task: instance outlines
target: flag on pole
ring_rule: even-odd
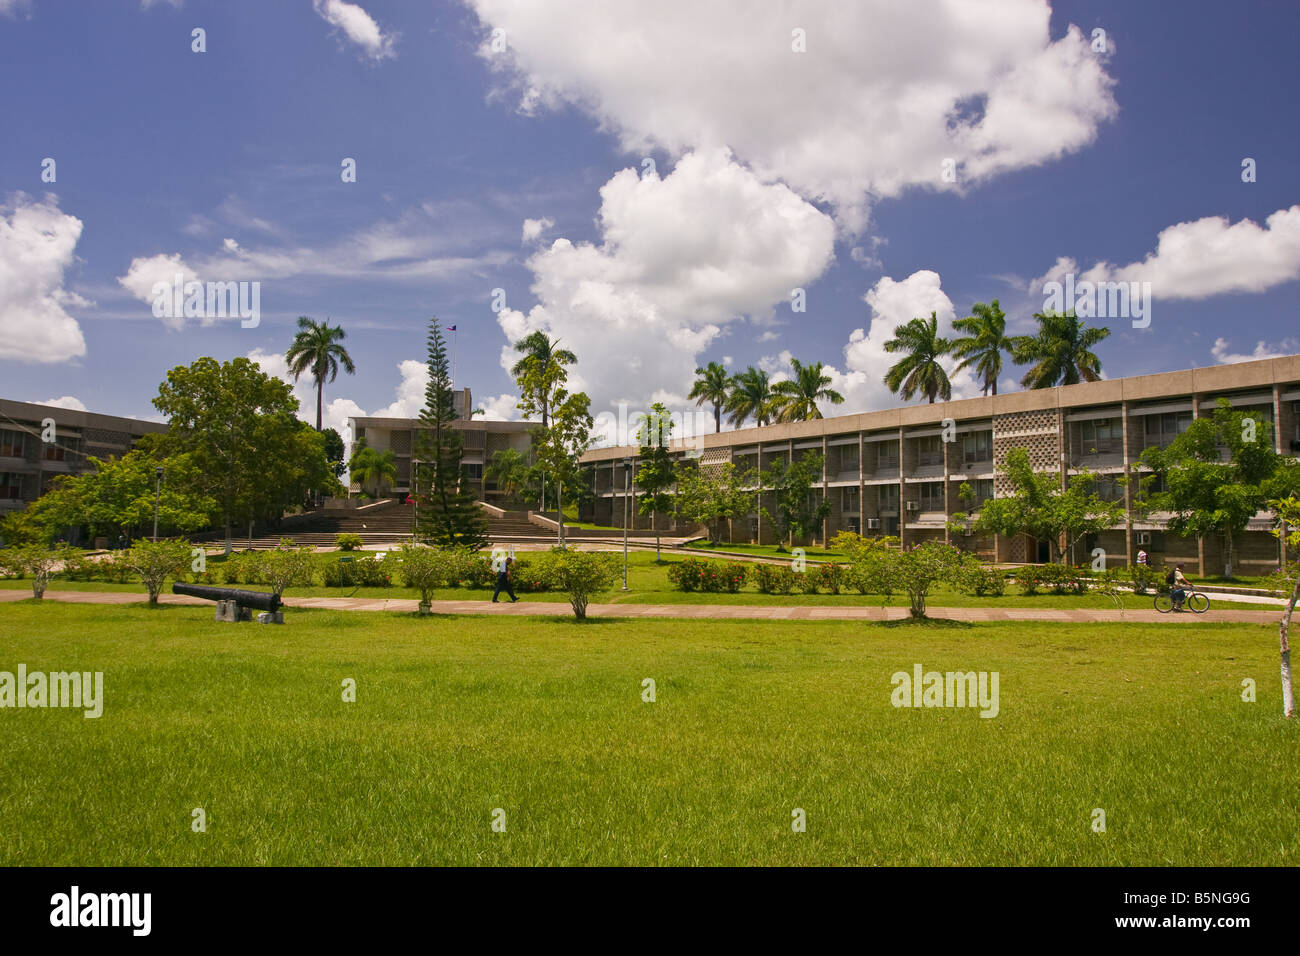
[[[458,327],[454,325],[446,328],[446,331],[451,332],[456,332]]]

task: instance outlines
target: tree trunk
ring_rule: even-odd
[[[1295,712],[1295,702],[1290,667],[1289,628],[1291,618],[1300,593],[1300,574],[1297,574],[1296,581],[1279,626],[1280,644],[1280,670],[1282,685],[1284,716],[1291,719]]]
[[[715,408],[715,433],[720,433],[720,420],[721,405],[715,403],[714,410]]]
[[[565,545],[564,522],[562,491],[562,480],[557,479],[557,510],[558,532],[558,544],[562,549]]]
[[[318,388],[317,405],[316,429],[319,433],[322,429],[322,414],[323,392],[323,380],[318,379],[317,384]]]
[[[1231,529],[1227,528],[1224,534],[1224,577],[1230,579],[1232,576],[1232,559],[1233,541]]]
[[[228,557],[233,551],[233,542],[232,521],[228,514],[225,519],[225,553]]]

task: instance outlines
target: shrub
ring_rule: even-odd
[[[604,553],[579,551],[572,549],[554,549],[547,562],[546,579],[549,585],[567,594],[576,619],[585,620],[589,600],[592,595],[608,589],[616,579],[618,572],[617,566],[612,556]]]
[[[190,563],[190,547],[187,541],[176,539],[163,539],[155,542],[140,538],[129,550],[121,553],[118,560],[125,566],[131,569],[144,585],[148,594],[148,603],[152,606],[157,606],[159,593],[168,578],[175,578],[184,572]]]
[[[670,582],[685,592],[691,592],[704,590],[703,582],[705,570],[709,567],[710,561],[689,557],[676,564],[670,566],[668,570],[668,578]]]
[[[38,600],[42,599],[50,579],[63,562],[73,557],[75,552],[71,548],[64,547],[50,549],[40,545],[34,544],[13,548],[3,550],[6,571],[21,579],[29,575],[32,579],[33,597]]]
[[[881,593],[888,598],[896,589],[908,591],[911,616],[916,619],[924,618],[928,595],[933,586],[943,580],[956,586],[960,583],[963,566],[963,554],[956,547],[936,542],[928,542],[908,550],[879,549],[866,555],[855,564],[854,576],[855,586],[866,589],[862,593]]]
[[[1152,592],[1158,589],[1163,582],[1163,575],[1155,567],[1134,563],[1126,569],[1120,568],[1116,570],[1127,570],[1127,576],[1133,587],[1135,593],[1143,594]]]
[[[288,586],[311,586],[315,581],[315,563],[311,557],[315,549],[310,546],[298,547],[289,539],[282,539],[275,549],[262,553],[257,568],[261,582],[270,586],[273,594],[279,597]]]
[[[546,561],[549,555],[540,555],[533,557],[517,557],[512,568],[512,584],[517,593],[521,591],[531,593],[541,592],[548,589],[547,576],[547,566]]]
[[[1028,565],[1015,570],[1015,576],[1023,594],[1028,595],[1037,595],[1045,582],[1041,574],[1041,567]]]
[[[402,547],[398,552],[402,579],[405,586],[419,590],[421,595],[421,605],[428,605],[431,601],[432,592],[447,585],[452,568],[452,563],[447,553],[425,546],[409,544]]]
[[[82,552],[78,551],[69,555],[60,572],[60,576],[71,581],[90,581],[99,576],[98,562],[91,559]]]
[[[964,559],[954,585],[965,593],[977,596],[989,596],[1000,597],[1005,593],[1006,581],[1006,574],[999,569],[985,567],[978,558],[969,555]]]
[[[384,588],[391,587],[393,570],[396,563],[389,555],[382,560],[375,557],[365,557],[347,561],[332,562],[325,565],[323,571],[323,582],[326,587],[375,587]]]
[[[465,587],[481,589],[492,588],[495,583],[496,573],[490,556],[474,555],[464,564],[463,573],[463,582]],[[519,561],[511,566],[511,573],[512,581],[518,574]]]
[[[345,532],[337,534],[335,542],[339,551],[356,551],[362,549],[363,541],[359,534]]]
[[[878,550],[899,546],[900,539],[896,536],[864,537],[854,532],[842,531],[834,535],[830,540],[828,549],[841,552],[847,554],[851,562],[858,560],[868,554]]]
[[[837,564],[823,564],[815,572],[816,582],[833,594],[839,595],[844,587],[848,586],[848,574],[845,566]],[[813,573],[809,572],[807,577],[814,577]]]
[[[791,568],[783,564],[756,563],[753,568],[753,576],[760,592],[766,594],[790,594],[794,589],[796,582],[796,575]]]
[[[730,593],[738,593],[748,580],[751,573],[750,565],[744,562],[736,561],[728,561],[720,565],[717,571],[718,578],[721,585],[720,590]]]

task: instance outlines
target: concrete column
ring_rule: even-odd
[[[823,434],[821,452],[823,458],[822,471],[822,481],[823,501],[828,500],[829,492],[828,480],[829,468],[828,449],[827,438]],[[822,533],[821,535],[823,548],[828,547],[827,519],[823,519],[821,526]]]
[[[1135,562],[1133,518],[1134,490],[1129,441],[1130,421],[1129,405],[1126,401],[1121,403],[1123,460],[1124,474],[1128,481],[1125,487],[1124,497],[1125,501],[1125,551],[1127,565],[1132,566]]]
[[[865,497],[865,472],[864,468],[865,458],[865,449],[864,432],[859,431],[858,456],[858,469],[859,473],[858,486],[859,493],[858,500],[858,524],[859,534],[866,536]]]

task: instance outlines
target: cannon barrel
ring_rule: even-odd
[[[268,612],[274,612],[280,609],[281,603],[279,596],[271,593],[179,583],[173,583],[172,593],[191,596],[213,601],[232,601],[241,606]]]

